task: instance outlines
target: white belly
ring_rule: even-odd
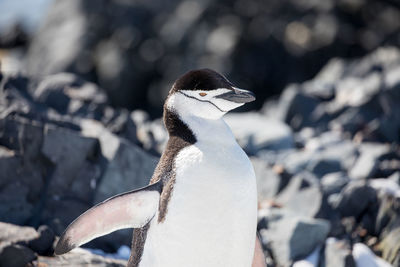
[[[180,152],[175,163],[176,169],[176,181],[164,222],[158,224],[157,215],[151,223],[148,233],[140,267],[148,267],[211,266],[250,267],[253,257],[256,232],[257,205],[256,182],[253,168],[248,158],[239,146],[235,143],[228,146],[215,145],[217,146],[197,144],[187,147]]]

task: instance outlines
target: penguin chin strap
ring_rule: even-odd
[[[60,255],[68,252],[73,249],[82,245],[98,237],[108,234],[117,230],[128,228],[138,228],[142,227],[150,221],[155,215],[158,209],[159,201],[162,188],[161,180],[157,182],[142,188],[117,195],[102,202],[93,207],[81,215],[69,225],[60,238],[55,249],[55,254]]]

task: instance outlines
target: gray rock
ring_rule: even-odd
[[[101,180],[98,185],[95,197],[95,203],[105,200],[107,198],[120,193],[147,185],[151,178],[157,163],[157,158],[153,157],[135,146],[121,140],[121,141],[117,150],[115,156],[107,166]]]
[[[278,266],[291,266],[292,262],[306,257],[318,246],[323,244],[330,230],[330,225],[329,221],[319,219],[315,219],[300,217],[291,213],[273,210],[267,218],[268,229],[261,229],[262,242],[268,244],[272,249],[273,256]]]
[[[291,129],[285,124],[279,121],[259,114],[254,112],[247,112],[249,113],[228,114],[224,117],[225,120],[232,130],[238,142],[248,154],[255,154],[261,150],[268,149],[273,149],[277,150],[282,149],[289,149],[293,147],[294,143]]]
[[[321,181],[322,190],[323,190],[325,195],[330,196],[328,195],[339,193],[346,185],[350,180],[350,179],[345,173],[341,172],[337,172],[333,173],[330,173],[323,176],[320,181]]]
[[[267,199],[272,199],[278,192],[280,187],[281,179],[279,175],[269,167],[266,162],[256,157],[252,157],[251,160],[256,175],[257,181],[258,200],[261,201]]]
[[[98,138],[101,148],[101,153],[108,162],[104,170],[104,173],[96,188],[95,203],[102,201],[114,195],[130,190],[144,186],[148,183],[153,173],[158,160],[158,159],[148,154],[138,147],[115,135],[110,132],[99,123],[91,120],[84,120],[81,125],[84,136],[88,136]]]
[[[2,133],[3,135],[0,142],[17,150],[12,150],[0,146],[0,166],[1,170],[0,175],[0,220],[2,221],[20,224],[26,224],[33,214],[35,204],[38,200],[44,183],[41,171],[38,167],[43,167],[39,164],[32,164],[32,161],[38,160],[38,156],[35,151],[38,144],[30,144],[30,142],[40,141],[37,139],[30,139],[24,137],[30,136],[34,136],[35,130],[28,134],[26,133],[33,128],[20,124],[14,129],[19,131],[19,136],[9,133],[7,123]],[[15,146],[8,141],[14,140],[12,136],[18,137],[14,142],[20,144]]]
[[[349,173],[350,178],[355,179],[364,179],[369,178],[373,176],[378,167],[378,159],[382,156],[390,152],[390,146],[385,144],[373,143],[364,143],[360,145],[360,155],[357,160],[354,166]]]
[[[77,178],[85,179],[87,185],[91,185],[91,181],[100,178],[95,176],[95,172],[90,176],[83,177],[78,175],[81,170],[86,167],[85,162],[91,158],[95,158],[98,148],[98,142],[95,138],[91,138],[83,136],[79,133],[71,131],[67,129],[48,127],[46,130],[41,152],[56,166],[49,185],[49,195],[64,196],[71,192],[71,185],[73,185]],[[90,203],[92,195],[86,189],[90,188],[90,186],[80,188],[74,185],[72,189],[78,190],[72,193],[76,197]],[[89,174],[89,172],[84,173]]]
[[[292,177],[289,183],[286,187],[276,198],[276,202],[283,206],[286,209],[288,209],[302,216],[307,217],[314,217],[320,210],[322,206],[323,199],[322,198],[323,196],[317,178],[308,172],[304,171]]]

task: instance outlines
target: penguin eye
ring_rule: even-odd
[[[202,92],[200,93],[198,94],[203,97],[207,95],[207,93]]]

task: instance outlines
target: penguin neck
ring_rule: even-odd
[[[179,114],[175,111],[167,108],[164,111],[164,122],[170,137],[178,137],[189,143],[193,144],[197,142],[208,143],[216,143],[221,144],[229,142],[236,142],[232,132],[229,127],[222,118],[216,119],[207,119],[196,116],[184,114]]]

